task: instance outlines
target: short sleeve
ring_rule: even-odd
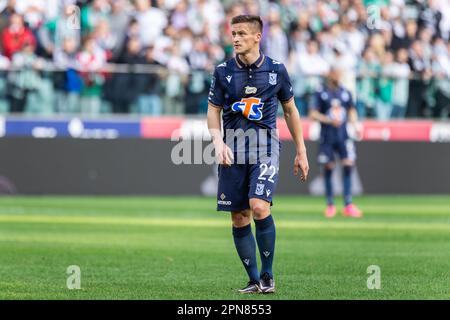
[[[212,104],[218,107],[223,107],[225,101],[224,96],[224,92],[222,87],[220,83],[220,80],[219,73],[216,66],[214,73],[211,79],[210,90],[209,89],[208,101]]]
[[[348,110],[354,107],[354,103],[352,95],[350,91],[346,90],[345,93],[347,94],[347,98],[344,105],[347,110]]]
[[[289,100],[293,97],[293,91],[291,81],[288,73],[284,65],[282,64],[279,71],[280,83],[281,85],[279,90],[277,94],[278,99],[282,102],[285,102]]]

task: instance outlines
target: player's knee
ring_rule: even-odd
[[[345,159],[342,161],[342,165],[345,166],[350,167],[354,166],[354,161],[350,159]]]
[[[324,165],[325,169],[329,170],[333,170],[335,166],[335,163],[334,162],[330,162]]]
[[[253,217],[256,219],[262,219],[266,217],[270,214],[270,210],[269,206],[261,202],[256,202],[251,205],[251,209],[253,214]]]
[[[247,225],[251,222],[250,219],[250,212],[249,210],[246,210],[238,212],[233,212],[231,216],[232,222],[235,227],[242,227]]]

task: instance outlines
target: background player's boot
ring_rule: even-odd
[[[246,287],[243,288],[238,290],[239,293],[247,294],[256,293],[260,293],[261,291],[260,286],[258,282],[250,281],[249,281]]]
[[[274,293],[275,291],[275,283],[268,273],[264,273],[261,278],[260,280],[260,284],[261,292],[264,293]]]
[[[328,205],[324,213],[325,215],[325,217],[329,218],[333,218],[336,214],[336,209],[335,205]]]
[[[354,204],[348,204],[348,205],[344,207],[343,214],[344,216],[349,217],[359,218],[362,217],[362,211],[355,206]]]

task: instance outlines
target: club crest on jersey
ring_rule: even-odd
[[[257,90],[257,88],[255,87],[246,86],[245,89],[245,94],[256,94]]]
[[[264,103],[262,103],[260,98],[250,97],[248,98],[243,98],[239,101],[232,104],[231,108],[233,112],[242,112],[243,116],[250,120],[257,121],[262,119],[262,110]]]
[[[269,84],[274,85],[278,84],[277,83],[277,74],[275,73],[269,73]]]

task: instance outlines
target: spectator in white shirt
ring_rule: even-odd
[[[161,35],[163,30],[167,25],[168,22],[166,13],[162,10],[156,7],[150,7],[150,0],[135,0],[136,11],[137,10],[135,17],[138,22],[139,26],[140,37],[141,43],[145,46],[149,46],[154,44],[156,39]]]

